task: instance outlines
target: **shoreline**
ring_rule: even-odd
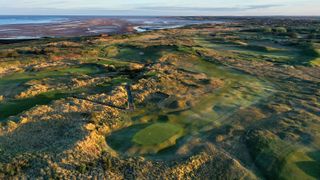
[[[8,21],[9,24],[0,24],[0,40],[36,39],[41,39],[44,37],[68,37],[91,36],[105,34],[111,35],[112,34],[122,34],[135,32],[136,33],[156,30],[178,28],[190,25],[203,24],[212,23],[210,24],[225,23],[225,20],[218,18],[206,19],[208,18],[197,19],[193,18],[173,17],[84,17],[80,16],[70,17],[66,16],[66,21],[52,21],[52,23],[38,23],[16,24],[10,20],[10,18],[5,19],[2,21]],[[12,21],[21,22],[17,16],[15,20],[13,17]],[[50,21],[51,16],[48,16]],[[22,17],[28,20],[28,18]],[[1,22],[1,15],[0,20]]]

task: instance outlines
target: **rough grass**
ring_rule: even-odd
[[[136,143],[143,146],[150,146],[159,144],[164,142],[168,140],[175,135],[182,133],[183,129],[179,126],[174,124],[166,123],[158,123],[151,125],[135,134],[132,140]]]
[[[76,143],[87,139],[85,130],[88,126],[93,135],[98,134],[105,137],[110,148],[118,152],[122,159],[118,161],[116,156],[112,157],[116,162],[107,158],[108,166],[106,173],[111,166],[116,174],[117,170],[140,173],[137,169],[141,168],[140,163],[132,162],[128,167],[127,156],[136,155],[154,154],[154,158],[164,160],[163,157],[183,157],[194,152],[199,152],[197,142],[189,141],[200,137],[201,141],[214,146],[223,147],[225,152],[235,159],[236,165],[245,164],[249,171],[257,172],[257,176],[263,174],[265,179],[318,179],[319,175],[319,151],[305,144],[299,146],[293,145],[293,141],[299,138],[307,138],[303,143],[311,143],[314,137],[313,145],[317,139],[316,126],[312,125],[313,131],[302,120],[313,121],[307,116],[297,117],[293,109],[308,110],[306,105],[296,102],[302,95],[289,92],[291,96],[281,96],[266,98],[275,90],[266,82],[257,78],[254,70],[252,75],[225,66],[212,63],[218,61],[220,57],[234,57],[235,61],[252,56],[252,60],[289,64],[291,60],[293,64],[308,63],[313,57],[311,51],[303,51],[303,47],[293,43],[289,45],[266,40],[264,35],[252,33],[252,37],[244,34],[248,39],[241,38],[238,32],[223,33],[226,39],[222,38],[216,43],[208,40],[193,44],[180,45],[180,39],[174,39],[178,45],[174,46],[155,45],[158,40],[146,40],[142,45],[114,44],[110,43],[99,46],[92,46],[81,48],[82,56],[78,58],[80,62],[92,63],[84,66],[68,66],[39,70],[30,70],[0,79],[0,91],[7,89],[14,89],[18,86],[24,88],[23,83],[32,79],[68,77],[76,78],[80,75],[94,73],[105,68],[112,71],[112,76],[104,76],[99,73],[97,78],[101,78],[101,83],[88,88],[83,95],[109,94],[117,86],[130,81],[138,85],[138,90],[133,92],[138,101],[144,91],[151,90],[159,90],[137,83],[140,77],[153,79],[165,77],[160,68],[153,71],[147,71],[149,67],[153,70],[153,65],[161,58],[162,65],[175,66],[179,72],[188,72],[186,77],[177,75],[169,70],[164,72],[174,75],[167,78],[165,82],[161,82],[159,91],[168,97],[183,94],[184,86],[196,90],[182,97],[191,100],[187,103],[190,108],[177,111],[171,111],[163,108],[164,101],[159,98],[153,102],[148,99],[142,103],[136,103],[137,111],[121,113],[124,117],[117,118],[104,116],[88,122],[87,106],[83,107],[78,113],[62,114],[67,117],[59,120],[54,116],[45,122],[41,119],[21,125],[10,134],[0,137],[0,154],[4,157],[1,151],[23,153],[54,152],[72,152],[77,163],[78,170],[81,174],[88,173],[92,174],[89,166],[79,160],[87,156],[83,153],[79,154],[73,152]],[[0,105],[0,120],[9,116],[18,114],[38,104],[47,104],[54,100],[72,95],[69,89],[63,92],[51,92],[20,100],[12,100],[5,98]],[[235,171],[229,168],[230,161],[219,157],[215,153],[208,156],[209,161],[197,161],[196,156],[191,157],[189,166],[181,170],[189,170],[193,173],[201,169],[206,169],[200,177],[206,176],[216,168],[211,165],[221,162],[221,169],[217,168],[220,173],[234,175]],[[302,121],[287,129],[278,130],[282,126],[273,126],[274,132],[266,130],[270,122],[268,115],[281,117],[285,115],[294,117]],[[189,78],[198,73],[205,73],[208,78],[196,80],[196,85],[206,85],[212,79],[219,79],[224,83],[218,88],[211,88],[206,95],[200,86],[197,91]],[[133,73],[122,66],[130,66],[131,62],[148,63],[143,74],[129,78]],[[285,103],[290,98],[288,109],[278,114],[266,104],[274,98],[280,101],[275,104]],[[317,109],[316,105],[317,101],[313,92],[307,90],[303,93],[309,106],[314,106],[310,114]],[[82,144],[82,149],[90,155],[97,152],[97,141],[90,141]],[[289,84],[297,91],[308,88],[308,83],[295,84],[294,78],[288,78],[279,85]],[[278,135],[276,130],[286,132],[291,130],[304,135],[310,130],[310,136],[299,136],[293,133],[287,136]],[[69,60],[59,46],[60,52],[53,48],[48,48],[45,52],[59,54],[65,60]],[[73,163],[54,161],[57,166],[68,164],[68,171],[75,171],[72,167]],[[113,152],[108,147],[100,157],[104,158]],[[175,78],[185,80],[183,86],[172,82]],[[108,108],[101,108],[108,115],[118,114]],[[216,52],[217,58],[212,54],[201,53],[200,49]],[[124,103],[126,95],[124,91],[119,98]],[[163,58],[163,54],[175,54],[167,59]],[[246,142],[247,147],[242,148],[244,142],[242,137],[247,137]],[[278,36],[273,39],[285,40],[285,36]],[[26,50],[18,55],[33,54]],[[185,163],[178,161],[177,165],[183,168]],[[217,134],[221,134],[221,138],[210,138]],[[203,154],[208,150],[215,152],[214,148],[206,148]],[[264,77],[265,73],[261,71],[259,78]],[[86,102],[80,101],[79,104],[86,106]],[[145,169],[147,173],[153,168],[150,163],[150,169]],[[227,126],[231,124],[233,128],[221,128]],[[251,132],[253,128],[261,130]],[[193,97],[194,93],[202,95]],[[35,161],[30,161],[29,164],[33,165]],[[76,46],[68,44],[60,46]],[[309,99],[309,93],[314,97]],[[176,173],[182,173],[179,168]],[[281,77],[275,82],[282,81]],[[131,44],[138,44],[132,40]],[[247,149],[251,157],[247,156]],[[9,121],[6,125],[15,122]],[[136,36],[140,41],[142,37]],[[118,67],[120,73],[116,74]],[[101,142],[106,141],[102,137]],[[270,77],[269,81],[275,80]],[[89,163],[93,160],[88,158]],[[10,83],[10,87],[5,83]],[[101,99],[107,96],[103,95]],[[51,105],[55,107],[56,103]]]

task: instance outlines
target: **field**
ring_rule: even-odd
[[[197,179],[320,179],[320,151],[320,79],[319,54],[320,21],[312,19],[253,18],[249,20],[245,18],[239,18],[236,22],[220,24],[210,24],[194,25],[181,28],[119,35],[66,38],[51,38],[0,45],[0,179],[23,177],[29,178],[62,179],[78,178],[85,179],[93,177],[111,179]]]

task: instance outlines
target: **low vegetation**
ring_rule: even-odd
[[[211,179],[319,179],[320,165],[319,153],[320,145],[320,102],[319,36],[320,22],[313,20],[291,20],[255,18],[245,19],[240,18],[237,23],[194,25],[176,29],[152,31],[136,34],[71,38],[45,39],[9,44],[0,47],[0,179],[12,179],[23,177],[30,179],[86,179],[90,178],[113,179],[186,179],[190,178]]]

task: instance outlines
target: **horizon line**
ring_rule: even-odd
[[[0,16],[105,16],[114,17],[119,16],[126,17],[130,16],[131,17],[138,17],[142,16],[147,17],[320,17],[320,15],[107,15],[81,14],[50,14],[46,15],[42,14],[0,14]]]

